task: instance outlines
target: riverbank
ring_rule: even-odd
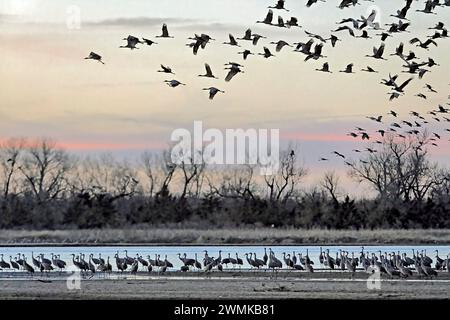
[[[357,273],[353,279],[347,272],[340,272],[331,273],[327,272],[310,274],[306,273],[291,273],[279,274],[277,278],[271,277],[272,273],[261,274],[243,277],[226,272],[222,274],[214,273],[205,278],[205,275],[190,275],[177,272],[172,276],[163,276],[133,275],[112,279],[103,279],[97,278],[81,280],[80,290],[69,290],[66,279],[49,278],[44,276],[37,279],[17,280],[1,280],[0,299],[134,299],[250,299],[425,299],[450,299],[449,282],[449,274],[443,273],[433,279],[388,279],[383,276],[379,286],[368,287],[367,274]]]
[[[450,229],[384,230],[332,230],[312,229],[308,230],[300,229],[252,228],[216,229],[205,230],[193,229],[150,228],[146,229],[103,229],[81,230],[42,230],[38,231],[24,230],[0,230],[0,246],[50,245],[55,246],[92,245],[176,245],[311,245],[315,244],[326,245],[386,245],[390,244],[403,245],[414,245],[425,244],[446,245],[450,244]]]

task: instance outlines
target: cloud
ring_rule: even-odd
[[[168,18],[146,17],[119,17],[121,18],[108,19],[97,21],[91,21],[84,24],[95,26],[158,26],[164,23],[173,23],[178,24],[191,23],[195,20],[188,19],[176,18]]]
[[[19,20],[17,16],[9,14],[0,13],[0,24],[2,23],[6,23],[17,22]]]

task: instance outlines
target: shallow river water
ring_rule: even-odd
[[[204,255],[204,251],[207,250],[209,256],[218,257],[220,249],[222,252],[222,258],[226,258],[230,254],[231,258],[236,258],[236,252],[244,263],[243,268],[250,267],[247,262],[245,257],[245,253],[256,253],[257,258],[262,259],[265,247],[259,246],[116,246],[104,246],[48,247],[34,247],[28,246],[24,247],[0,247],[0,255],[3,254],[4,261],[9,262],[11,256],[13,260],[18,253],[25,254],[29,263],[32,264],[31,259],[32,253],[36,256],[42,253],[46,258],[51,259],[51,253],[59,255],[61,259],[66,261],[70,266],[72,259],[71,253],[77,255],[84,253],[86,262],[91,253],[96,257],[100,256],[106,260],[109,255],[110,262],[115,271],[116,265],[114,257],[118,251],[120,257],[124,257],[127,249],[127,255],[134,258],[138,254],[147,260],[149,255],[151,259],[155,259],[155,255],[160,255],[160,259],[163,261],[167,254],[167,259],[174,265],[174,269],[179,269],[182,263],[178,257],[178,252],[183,256],[185,252],[188,258],[194,258],[196,253],[199,262],[202,263]],[[410,257],[412,257],[413,250],[421,252],[422,251],[434,261],[437,249],[440,258],[445,259],[450,252],[450,246],[364,246],[364,252],[375,253],[378,255],[380,250],[382,254],[396,252],[405,253]],[[320,269],[319,256],[321,247],[317,246],[267,246],[267,252],[270,247],[277,257],[282,261],[284,252],[292,256],[295,252],[298,258],[299,253],[305,256],[307,252],[310,258],[314,263],[314,269]],[[361,250],[361,246],[329,246],[321,248],[323,251],[329,248],[330,256],[336,257],[336,253],[340,250],[348,251],[350,256],[354,253],[355,257],[359,257]]]

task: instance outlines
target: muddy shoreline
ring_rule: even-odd
[[[148,246],[189,246],[214,245],[218,246],[275,245],[294,245],[303,246],[320,244],[324,246],[355,245],[450,245],[450,229],[434,230],[389,230],[331,230],[313,229],[309,230],[299,229],[250,228],[232,229],[210,229],[204,230],[200,229],[166,228],[140,228],[138,229],[103,229],[81,230],[0,230],[0,246],[8,247],[19,246]]]
[[[260,273],[241,275],[235,272],[213,273],[205,276],[204,272],[189,275],[178,272],[174,272],[168,275],[151,275],[142,273],[109,279],[94,278],[80,280],[80,290],[69,290],[65,276],[38,276],[34,279],[24,279],[18,280],[1,278],[0,299],[73,299],[77,300],[116,299],[169,299],[173,300],[200,299],[409,299],[450,299],[450,273],[439,273],[438,277],[431,279],[422,279],[415,277],[408,279],[392,279],[382,276],[379,289],[369,289],[367,285],[368,275],[362,272],[356,273],[353,279],[348,272],[318,272],[313,274],[289,272],[281,273],[276,277],[270,273]]]

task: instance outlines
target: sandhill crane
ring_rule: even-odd
[[[348,258],[348,251],[344,257],[343,255],[343,260],[345,260],[345,266],[348,271],[352,273],[352,278],[356,270],[356,267],[352,260]]]
[[[23,264],[22,264],[24,269],[31,275],[35,272],[34,268],[26,262],[26,261],[25,257],[23,260]]]
[[[373,50],[373,55],[366,55],[366,57],[371,57],[377,59],[386,60],[383,56],[385,46],[384,43],[382,43],[379,48],[374,47]]]
[[[315,40],[311,39],[307,42],[305,43],[299,42],[301,43],[293,43],[298,46],[293,50],[297,52],[299,52],[308,55],[312,54],[311,53],[311,48],[314,43],[314,41]]]
[[[252,41],[252,33],[251,29],[247,29],[245,32],[244,36],[241,38],[237,38],[237,40],[243,40]]]
[[[136,274],[138,270],[138,260],[135,259],[133,263],[131,264],[130,271],[131,274]]]
[[[394,86],[393,90],[395,90],[397,92],[402,93],[404,92],[404,88],[415,78],[412,77],[410,78],[404,82],[399,86],[395,83],[394,82]]]
[[[90,254],[89,256],[92,261],[95,265],[98,265],[102,262],[97,258],[95,258],[93,254]]]
[[[285,26],[289,28],[292,27],[301,27],[298,23],[298,19],[295,17],[291,17],[290,19],[286,21]]]
[[[264,252],[263,259],[264,264],[266,265],[268,261],[268,257],[266,248],[264,248]]]
[[[153,44],[159,44],[154,41],[149,39],[143,38],[142,39],[146,45],[147,44],[149,46],[151,46]]]
[[[447,273],[450,273],[450,252],[448,255],[447,253],[446,266]]]
[[[40,266],[41,263],[34,257],[34,253],[32,251],[32,262],[35,267],[39,269],[41,268],[41,264]]]
[[[385,41],[388,37],[392,37],[389,33],[383,32],[384,33],[376,34],[381,37],[381,41]]]
[[[51,254],[52,258],[52,261],[53,265],[61,271],[66,267],[66,263],[60,259],[58,259],[56,255],[55,257],[52,252]]]
[[[397,11],[397,13],[393,15],[392,14],[389,16],[395,17],[401,19],[405,19],[407,20],[406,16],[408,11],[411,7],[412,0],[408,0],[406,4],[402,9]]]
[[[95,265],[92,263],[93,257],[92,253],[91,255],[89,255],[88,267],[89,271],[93,274],[91,275],[95,274],[96,270]]]
[[[141,264],[142,266],[147,267],[149,266],[149,264],[145,259],[144,260],[142,256],[138,256],[137,259]]]
[[[185,272],[189,271],[189,267],[184,265],[180,267],[180,271]]]
[[[221,254],[222,252],[220,249],[219,252],[218,259],[217,257],[214,261],[214,265],[217,265],[221,263],[222,262],[222,258]]]
[[[230,253],[229,256],[223,259],[222,260],[222,264],[223,264],[227,265],[225,266],[228,267],[228,264],[231,263],[229,257],[230,257]]]
[[[284,7],[285,3],[285,0],[277,0],[277,2],[275,6],[269,6],[268,8],[272,9],[276,9],[281,10],[290,11]]]
[[[253,37],[252,44],[256,46],[258,43],[260,39],[264,39],[267,38],[263,36],[258,34],[253,34]]]
[[[147,258],[148,261],[150,266],[157,266],[156,264],[156,260],[151,259],[150,255],[148,255]]]
[[[168,254],[164,255],[164,265],[168,267],[169,268],[173,268],[173,266],[172,261],[171,263],[168,259],[167,261],[167,255]],[[187,259],[190,260],[194,260],[192,259]],[[195,261],[194,262],[195,264]]]
[[[419,47],[423,48],[427,50],[429,50],[429,46],[432,44],[436,46],[437,46],[437,43],[432,39],[427,39],[427,40],[423,42],[417,38],[414,38],[410,40],[411,45],[412,44],[415,44]]]
[[[232,34],[229,34],[229,42],[224,42],[223,44],[231,45],[232,46],[236,46],[240,47],[240,46],[237,42]]]
[[[270,270],[271,268],[274,273],[278,267],[279,270],[280,269],[282,268],[282,264],[281,261],[278,260],[270,249],[269,250],[269,254],[268,267]]]
[[[357,36],[356,37],[356,38],[371,39],[372,39],[372,36],[371,38],[366,30],[363,30],[361,35]]]
[[[130,265],[134,263],[135,259],[131,257],[128,256],[128,254],[127,250],[124,250],[125,254],[125,258],[124,258],[126,262],[126,263]]]
[[[325,62],[322,67],[321,69],[316,69],[314,70],[324,72],[329,73],[333,73],[330,70],[328,62]]]
[[[334,30],[331,31],[333,32],[348,31],[349,35],[353,37],[355,37],[355,36],[354,32],[352,28],[347,26],[341,26]]]
[[[240,269],[243,264],[243,261],[240,257],[239,259],[238,253],[236,253],[236,264],[240,266],[239,267]]]
[[[203,265],[205,266],[210,263],[213,262],[213,258],[211,257],[209,257],[207,250],[204,250],[205,255],[203,261]]]
[[[427,88],[430,92],[437,93],[437,92],[430,84],[426,84],[424,88]]]
[[[337,42],[340,41],[341,41],[338,37],[332,34],[333,35],[329,36],[331,37],[325,40],[330,40],[333,48],[334,48]]]
[[[417,12],[421,12],[427,14],[435,14],[437,13],[433,12],[435,5],[434,6],[434,1],[430,0],[428,0],[425,2],[425,6],[424,9],[419,10],[418,8],[416,11]]]
[[[185,252],[184,254],[183,263],[188,266],[194,266],[195,264],[196,259],[195,261],[195,259],[187,258],[187,254]]]
[[[123,273],[127,268],[127,263],[125,259],[123,258],[119,258],[118,254],[116,252],[115,256],[116,260],[116,265],[117,269]]]
[[[167,83],[168,86],[173,88],[177,87],[181,85],[185,86],[186,84],[179,82],[181,81],[175,80],[166,80],[163,82]]]
[[[229,70],[228,74],[226,75],[225,80],[227,82],[231,81],[232,78],[239,73],[245,73],[238,67],[233,65],[229,68],[224,68],[227,70]]]
[[[433,277],[438,275],[436,271],[430,266],[426,264],[425,263],[424,259],[421,259],[421,265],[420,265],[422,269],[426,276]]]
[[[293,262],[290,258],[290,254],[287,255],[287,257],[285,252],[283,252],[283,259],[285,263],[288,268],[293,268],[294,263]]]
[[[261,21],[257,21],[256,23],[261,23],[269,25],[272,25],[273,16],[273,12],[270,8],[265,18]]]
[[[326,57],[322,55],[323,44],[321,43],[318,44],[316,44],[314,48],[314,52],[308,54],[304,61],[308,61],[310,59],[318,60],[319,58]]]
[[[193,49],[193,54],[197,56],[198,50],[201,46],[202,41],[197,41],[189,44],[187,44],[185,45]]]
[[[0,257],[1,257],[0,262],[0,268],[5,269],[10,269],[11,267],[11,265],[5,261],[4,260],[3,256],[5,255],[1,254]]]
[[[280,16],[278,16],[277,23],[276,25],[275,23],[275,26],[283,28],[288,27],[285,24],[285,23],[282,17]]]
[[[268,58],[274,56],[267,47],[262,48],[264,49],[264,53],[258,53],[258,55],[261,55],[265,57],[263,58]]]
[[[228,255],[230,263],[233,265],[234,268],[236,264],[238,264],[237,260],[234,258],[233,259],[230,255],[232,254],[229,253]]]
[[[436,269],[440,269],[444,266],[444,262],[446,262],[441,258],[439,257],[438,250],[435,250],[436,254],[436,260],[435,267]]]
[[[378,73],[378,71],[374,70],[372,67],[368,66],[367,65],[366,69],[361,69],[361,71],[372,73]]]
[[[308,256],[305,260],[305,268],[308,272],[313,273],[314,271],[314,269],[312,265],[310,264],[313,263],[309,260]]]
[[[281,40],[280,40],[276,42],[270,42],[270,44],[276,44],[276,52],[280,52],[281,51],[283,47],[287,46],[289,47],[293,47],[285,41]]]
[[[241,52],[238,52],[238,54],[242,54],[243,55],[243,59],[246,60],[249,55],[255,55],[249,50],[247,49]]]
[[[294,264],[298,263],[297,262],[297,257],[295,251],[293,251],[292,258],[291,259]]]
[[[244,254],[248,264],[249,264],[251,268],[257,267],[256,266],[256,265],[254,261],[251,257],[251,252],[250,255],[247,253]]]
[[[166,26],[165,22],[162,27],[162,34],[160,36],[156,36],[156,38],[172,38],[174,37],[169,35],[167,24]]]
[[[166,66],[165,66],[161,64],[160,67],[161,65],[161,70],[157,70],[157,72],[172,74],[175,74],[170,67]]]
[[[103,64],[105,64],[102,60],[102,56],[99,56],[101,55],[94,53],[96,52],[90,52],[89,56],[88,56],[83,59],[88,59],[95,60]]]
[[[44,254],[40,254],[39,256],[41,257],[41,263],[44,263],[50,265],[52,264],[52,261],[44,257]]]
[[[309,32],[305,30],[306,31],[304,31],[307,36],[308,34],[308,37],[316,39],[324,43],[326,43],[326,39],[324,38],[320,35]]]
[[[17,256],[17,260],[16,260],[19,265],[23,267],[23,262],[24,264],[25,260],[21,258],[21,253],[18,253]]]
[[[351,63],[349,64],[348,64],[344,70],[340,70],[339,72],[346,73],[355,73],[353,72],[353,68],[354,64],[352,63]]]
[[[81,271],[83,271],[84,267],[83,264],[76,260],[75,259],[75,254],[72,254],[72,258],[73,256],[72,261],[73,265],[79,269]]]
[[[15,270],[20,270],[20,266],[17,262],[12,259],[12,256],[10,256],[10,263],[11,267]]]
[[[306,4],[307,7],[310,7],[314,4],[318,2],[318,0],[308,0]],[[326,0],[319,0],[322,2],[326,2]]]
[[[201,264],[197,259],[197,253],[195,253],[195,260],[194,267],[199,270],[200,269],[202,268]]]
[[[206,73],[202,75],[197,75],[200,77],[206,77],[211,78],[218,79],[218,78],[214,76],[211,68],[209,64],[207,63],[204,64],[206,71]]]
[[[123,39],[127,41],[127,45],[118,47],[121,48],[128,48],[132,50],[135,49],[140,49],[136,47],[137,44],[142,43],[139,39],[139,38],[129,35],[128,37]]]

